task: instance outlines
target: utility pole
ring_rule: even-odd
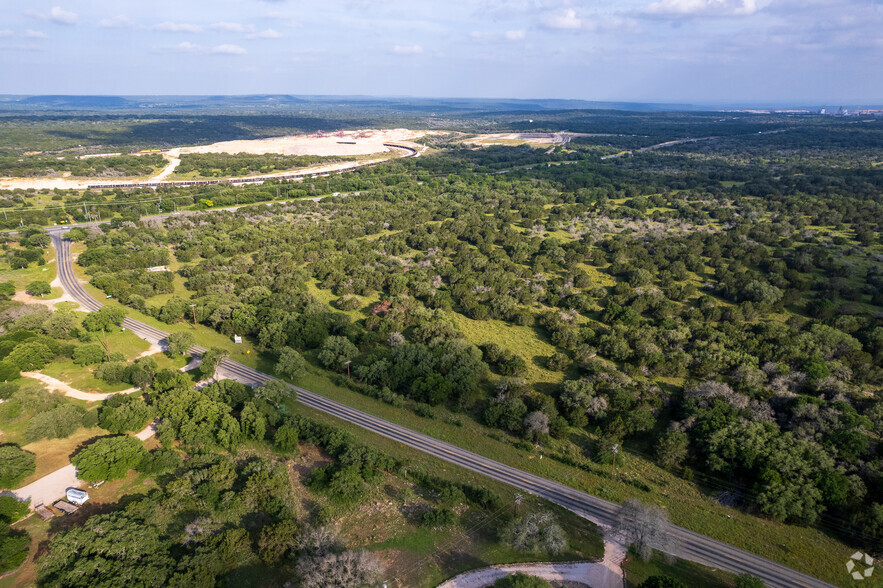
[[[348,380],[350,377],[350,368],[351,360],[350,360],[346,362],[345,363],[345,364],[347,368],[347,372]]]
[[[519,493],[515,493],[514,497],[515,511],[515,516],[517,517],[519,513],[519,507],[523,499],[523,495]]]
[[[619,451],[619,444],[615,444],[612,446],[613,458],[613,463],[611,473],[611,477],[612,479],[615,475],[615,465],[616,457]]]

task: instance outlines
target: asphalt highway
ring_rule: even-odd
[[[616,504],[564,485],[526,472],[368,414],[299,387],[290,385],[297,393],[297,399],[306,406],[326,413],[459,466],[551,501],[603,527],[615,525],[620,507]],[[681,558],[738,574],[749,573],[762,579],[768,587],[828,587],[832,585],[762,557],[680,527],[671,525],[669,532],[674,541],[667,551]],[[65,291],[89,311],[96,311],[103,305],[87,293],[76,278],[72,266],[70,242],[62,236],[69,227],[49,229],[57,252],[58,276]],[[252,386],[260,385],[273,377],[239,363],[225,358],[217,369],[219,374]],[[168,333],[127,317],[121,324],[139,337],[154,343],[164,340]],[[199,355],[205,352],[205,348],[194,346],[189,352]],[[844,569],[844,582],[849,578]]]

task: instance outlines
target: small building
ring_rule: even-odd
[[[35,511],[43,520],[48,520],[56,516],[47,508],[43,504],[36,506]]]
[[[89,497],[88,493],[82,490],[74,488],[68,488],[66,492],[66,497],[68,501],[76,505],[81,505],[88,501]]]
[[[60,500],[52,505],[57,509],[67,514],[71,514],[77,511],[79,507],[72,504],[63,500]]]
[[[155,266],[147,268],[147,272],[163,272],[168,271],[168,270],[167,266]]]
[[[242,342],[242,337],[238,335],[234,335],[233,339],[235,344],[241,344]]]

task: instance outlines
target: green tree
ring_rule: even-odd
[[[223,348],[213,347],[203,353],[199,369],[203,378],[210,378],[214,377],[215,371],[222,361],[225,358],[229,356],[229,352]]]
[[[347,338],[342,336],[330,336],[325,339],[318,354],[318,359],[325,367],[339,371],[345,368],[347,363],[357,356],[358,350],[354,344]]]
[[[51,409],[37,414],[32,417],[25,432],[25,438],[30,442],[45,438],[51,439],[62,438],[67,438],[83,425],[85,411],[81,408],[71,404],[62,404]]]
[[[765,588],[765,583],[759,578],[747,573],[739,575],[736,579],[736,588]]]
[[[82,325],[87,331],[94,332],[111,330],[125,318],[125,314],[123,310],[117,307],[108,306],[104,306],[97,311],[87,314],[82,321]]]
[[[639,588],[688,588],[687,584],[673,577],[665,575],[656,575],[648,577],[644,582],[640,584]]]
[[[288,455],[294,452],[298,446],[298,430],[286,423],[278,428],[274,436],[274,448],[277,453],[284,455]]]
[[[153,407],[147,405],[142,397],[132,394],[117,394],[105,399],[99,411],[99,426],[113,433],[133,432],[142,430],[153,416],[154,412]]]
[[[36,371],[41,369],[57,355],[43,343],[32,341],[34,342],[25,342],[17,345],[7,357],[6,361],[17,367],[20,371]]]
[[[295,521],[288,519],[272,525],[267,525],[262,529],[258,543],[258,552],[262,560],[268,564],[274,564],[280,560],[286,553],[295,548],[297,541],[297,525]]]
[[[14,497],[10,496],[0,496],[0,523],[4,522],[8,524],[14,523],[28,514],[29,510],[29,501],[21,501]]]
[[[189,349],[195,345],[195,337],[190,333],[185,331],[170,333],[167,339],[167,345],[166,354],[170,357],[174,357],[186,354]]]
[[[6,445],[0,445],[0,487],[7,488],[17,488],[24,479],[34,473],[36,456],[32,453],[21,449],[18,445],[8,444]]]
[[[99,439],[84,449],[70,460],[76,466],[79,478],[83,480],[93,482],[105,480],[113,480],[123,478],[129,470],[137,467],[146,454],[143,444],[140,440],[131,436],[125,436],[108,437]]]
[[[279,358],[274,369],[276,375],[280,377],[285,377],[291,379],[296,379],[303,376],[306,372],[307,368],[307,363],[300,353],[293,349],[286,346],[280,351]]]
[[[27,557],[30,541],[29,535],[24,531],[18,530],[14,530],[5,522],[0,522],[0,575],[18,567],[24,562]]]
[[[162,586],[173,571],[175,563],[168,553],[168,541],[161,538],[158,528],[141,520],[132,520],[123,511],[89,517],[84,524],[75,526],[54,536],[45,555],[40,558],[38,566],[38,584],[48,586],[64,586],[80,588],[103,585]]]
[[[247,402],[242,410],[240,416],[241,430],[246,439],[257,441],[262,441],[266,434],[266,419],[260,410],[253,402]]]
[[[40,296],[41,298],[45,295],[51,293],[51,287],[46,281],[35,280],[27,285],[26,290],[27,293],[33,296]]]
[[[105,351],[101,346],[91,344],[89,345],[78,346],[75,350],[72,359],[75,364],[84,366],[99,363],[101,363],[106,357]]]
[[[680,467],[687,456],[689,443],[689,439],[686,433],[679,431],[671,431],[664,434],[658,441],[656,451],[657,458],[660,464],[667,468],[672,469]]]

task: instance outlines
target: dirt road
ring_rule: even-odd
[[[119,392],[109,393],[91,393],[78,390],[65,383],[50,376],[36,372],[21,372],[22,376],[34,379],[43,382],[50,391],[59,391],[70,397],[91,402],[103,400],[116,394],[128,394],[139,390],[139,388],[133,387]]]

